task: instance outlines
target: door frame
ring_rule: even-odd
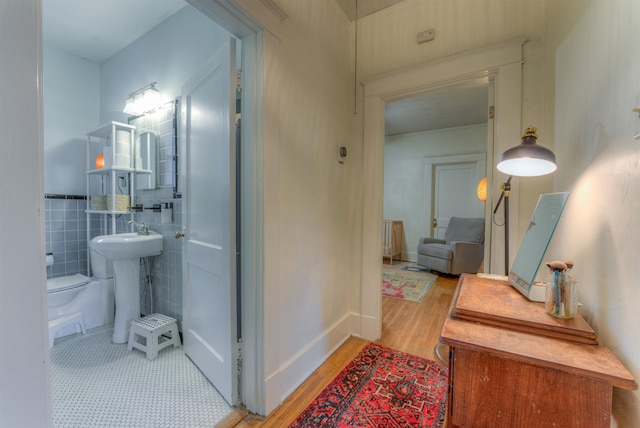
[[[243,81],[251,82],[261,76],[263,71],[254,59],[263,57],[259,48],[262,28],[256,21],[247,16],[245,12],[232,1],[224,0],[185,0],[192,6],[211,19],[219,25],[241,40],[242,46],[241,52],[243,65],[242,75]],[[244,353],[250,358],[243,366],[241,393],[240,401],[244,402],[251,410],[256,411],[260,409],[260,403],[264,401],[262,391],[258,388],[248,388],[244,385],[246,376],[256,376],[259,364],[261,349],[258,345],[257,332],[251,328],[252,324],[243,322],[247,327],[244,333],[248,338],[244,346]],[[256,117],[255,110],[263,104],[261,94],[253,87],[248,90],[243,90],[241,102],[243,106],[255,106],[252,112],[249,107],[250,117],[242,123],[249,131],[242,134],[246,139],[244,146],[252,149],[260,144],[261,133],[259,129],[260,123]],[[241,286],[243,295],[247,294],[256,295],[262,286],[259,282],[261,278],[257,271],[260,268],[256,256],[261,252],[262,248],[251,248],[254,250],[247,255],[247,259],[242,261],[243,270],[241,274],[244,280]],[[252,225],[251,230],[255,229],[257,224],[261,225],[261,218],[257,217],[258,208],[253,200],[242,200],[241,224],[237,227],[245,228],[245,218],[250,218]],[[249,165],[241,165],[242,182],[252,187],[259,180],[253,167],[246,168]],[[241,300],[250,307],[241,307],[243,316],[251,317],[257,310],[252,305],[258,303],[251,299],[246,299]],[[259,187],[254,189],[248,189],[251,193],[259,191]],[[249,60],[249,66],[245,66],[245,60]]]
[[[266,391],[264,385],[264,333],[262,327],[264,316],[264,188],[264,144],[272,132],[264,119],[264,81],[265,69],[270,66],[266,53],[277,47],[280,21],[286,18],[286,14],[272,0],[263,0],[250,2],[239,0],[184,0],[242,41],[242,118],[241,131],[243,140],[241,146],[241,212],[238,227],[242,229],[241,250],[241,322],[243,327],[242,378],[239,382],[241,391],[240,399],[249,411],[264,415],[266,411]]]
[[[399,98],[437,88],[478,78],[487,78],[495,83],[495,137],[493,143],[487,145],[487,159],[492,161],[487,171],[488,183],[498,182],[493,176],[502,177],[492,168],[497,159],[495,153],[500,153],[520,140],[521,124],[522,49],[526,39],[520,38],[511,41],[456,55],[369,79],[364,80],[364,94],[363,155],[364,174],[361,252],[362,256],[361,279],[360,336],[368,340],[378,340],[382,331],[382,299],[380,286],[382,275],[383,170],[384,154],[384,121],[385,103]],[[495,262],[503,253],[504,240],[491,225],[491,265],[487,267],[490,272],[496,272]],[[496,189],[492,189],[487,198],[487,204],[492,205],[499,195]],[[518,190],[513,188],[511,195],[515,207],[517,206]],[[510,232],[515,236],[517,217],[510,225]]]

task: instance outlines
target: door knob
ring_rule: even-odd
[[[176,232],[175,237],[175,239],[179,239],[185,236],[183,235],[185,234],[178,232]]]
[[[435,228],[437,227],[437,220],[435,217],[432,221],[432,225],[434,229]]]

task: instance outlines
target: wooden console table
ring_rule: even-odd
[[[613,386],[633,390],[638,388],[636,381],[609,349],[599,344],[594,332],[580,316],[570,320],[558,319],[547,314],[543,303],[529,302],[507,282],[480,278],[475,275],[463,274],[460,278],[449,312],[441,331],[440,342],[449,346],[449,389],[447,422],[449,427],[583,427],[610,427]]]

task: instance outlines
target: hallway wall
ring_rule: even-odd
[[[334,1],[277,1],[289,17],[281,22],[277,41],[267,36],[265,104],[267,127],[279,136],[265,142],[264,224],[265,236],[264,331],[266,410],[271,411],[351,334],[358,334],[357,314],[358,310],[359,263],[357,249],[360,233],[358,221],[361,197],[358,191],[361,181],[361,163],[356,142],[351,140],[353,117],[353,83],[348,21]],[[345,164],[338,163],[338,148],[341,144],[348,147],[348,155]]]
[[[640,118],[632,109],[638,106],[640,90],[640,60],[636,41],[640,39],[640,3],[633,1],[590,0],[581,2],[548,1],[548,69],[549,91],[555,96],[548,99],[550,120],[555,122],[555,151],[559,167],[554,176],[554,190],[572,192],[547,256],[547,260],[572,259],[575,263],[573,270],[579,282],[579,299],[584,306],[583,313],[598,335],[601,342],[610,348],[638,381],[640,377],[640,343],[638,339],[640,292],[637,267],[640,255]],[[614,388],[614,419],[612,427],[640,427],[640,392]]]

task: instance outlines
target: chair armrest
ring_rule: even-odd
[[[453,253],[452,260],[452,273],[457,274],[464,272],[467,273],[476,273],[484,258],[484,244],[463,242],[457,241],[452,241],[450,244]]]
[[[419,244],[444,244],[445,242],[444,240],[432,238],[421,238],[419,242]]]
[[[455,241],[453,241],[449,244],[452,249],[454,257],[459,256],[471,256],[478,255],[478,251],[481,255],[484,251],[484,244]]]

